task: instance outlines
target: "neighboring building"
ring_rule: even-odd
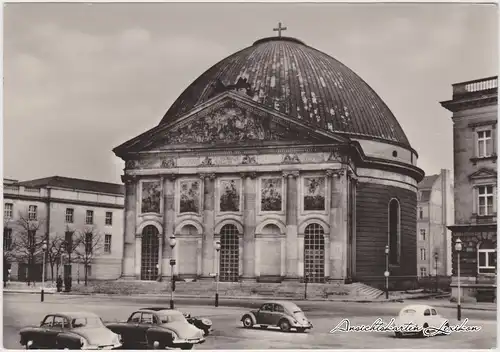
[[[48,255],[46,267],[47,277],[52,278],[51,262],[54,269],[54,276],[72,273],[73,279],[84,278],[84,269],[80,259],[79,265],[76,253],[82,251],[81,247],[75,248],[78,239],[86,233],[92,233],[94,238],[87,243],[88,248],[92,250],[92,256],[87,254],[83,261],[89,264],[88,273],[90,279],[115,279],[121,276],[121,263],[123,255],[123,212],[124,192],[123,185],[56,176],[21,182],[4,178],[3,192],[4,204],[4,256],[12,263],[11,279],[27,280],[29,266],[31,270],[31,280],[40,281],[42,274],[41,242],[45,240],[54,256],[54,260],[50,261]],[[62,256],[65,246],[61,246],[62,241],[72,241],[71,256]],[[56,261],[57,256],[62,259]]]
[[[446,227],[454,223],[453,180],[453,176],[449,170],[442,169],[440,174],[426,176],[418,185],[417,228],[417,269],[419,276],[435,276],[437,266],[437,275],[442,276],[446,276],[451,275],[451,231]]]
[[[461,253],[461,280],[463,291],[467,294],[474,295],[478,288],[496,287],[497,211],[497,153],[498,77],[490,77],[483,79],[453,84],[453,100],[442,102],[442,106],[452,112],[454,145],[455,224],[449,227],[453,233],[453,275],[457,276],[457,256],[454,248],[456,239],[460,238],[464,247]]]
[[[174,272],[182,278],[207,278],[218,270],[222,281],[258,280],[263,281],[301,280],[308,275],[310,282],[345,281],[356,280],[383,286],[385,266],[385,246],[390,244],[391,285],[416,280],[416,230],[417,184],[425,174],[416,166],[418,157],[394,115],[375,92],[356,74],[338,61],[294,38],[272,37],[262,39],[217,63],[192,83],[173,104],[157,126],[114,149],[115,154],[125,161],[125,244],[123,266],[123,277],[152,281],[170,275],[169,259],[173,255],[177,261]],[[218,265],[214,244],[221,241],[220,259]],[[171,236],[178,238],[172,254],[168,241]]]

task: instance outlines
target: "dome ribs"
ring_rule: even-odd
[[[321,128],[331,132],[344,134],[362,138],[374,138],[412,148],[401,126],[388,107],[370,86],[352,70],[334,58],[293,38],[271,37],[256,41],[252,46],[243,49],[220,61],[207,70],[189,85],[172,105],[159,124],[170,123],[196,106],[227,90],[236,90],[269,109],[277,111],[317,128]]]

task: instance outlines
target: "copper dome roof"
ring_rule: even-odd
[[[373,89],[356,74],[342,63],[294,38],[284,37],[272,37],[259,40],[252,45],[222,60],[210,68],[184,90],[165,115],[159,125],[168,123],[221,92],[230,89],[239,90],[260,104],[317,127],[356,138],[369,138],[383,140],[411,148],[406,136],[394,115]]]

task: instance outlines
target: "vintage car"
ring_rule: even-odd
[[[185,317],[188,322],[189,323],[204,331],[204,336],[209,335],[209,333],[213,331],[212,322],[210,319],[199,317],[194,317],[189,313],[183,312],[184,317]],[[171,308],[159,307],[152,307],[150,308],[140,308],[143,310],[167,310]]]
[[[287,332],[292,328],[294,328],[299,332],[303,332],[308,329],[312,329],[313,327],[312,323],[307,319],[303,311],[294,303],[287,301],[271,301],[265,303],[257,310],[253,310],[243,315],[241,321],[244,328],[251,328],[255,325],[258,325],[263,328],[267,328],[269,326],[278,326],[282,331]]]
[[[395,320],[395,325],[399,331],[395,331],[395,337],[402,337],[405,335],[419,335],[423,337],[427,337],[442,334],[446,334],[447,329],[449,329],[449,324],[448,320],[440,315],[435,308],[429,305],[418,304],[408,305],[401,309]]]
[[[125,348],[134,348],[145,347],[148,349],[165,349],[166,347],[173,348],[190,349],[196,344],[205,343],[204,332],[188,322],[182,312],[176,310],[156,308],[150,309],[140,309],[132,313],[126,322],[116,323],[110,323],[106,326],[116,333],[122,335],[122,343]]]
[[[61,313],[55,313],[46,315],[39,326],[22,328],[20,332],[20,343],[27,349],[116,349],[122,346],[121,340],[121,336],[111,331],[105,326],[100,317],[93,313],[85,312],[65,312]]]

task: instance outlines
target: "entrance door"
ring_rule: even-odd
[[[231,281],[233,282],[238,281],[239,275],[239,234],[237,229],[233,224],[229,224],[222,227],[220,235],[221,248],[220,253],[220,263],[219,267],[220,281]]]
[[[314,223],[307,226],[305,230],[304,245],[304,277],[308,278],[309,282],[316,283],[320,283],[324,282],[325,250],[324,231],[321,225]]]
[[[142,235],[141,254],[141,280],[156,280],[158,276],[159,270],[158,266],[159,262],[159,243],[158,230],[154,225],[149,225],[144,228]]]

